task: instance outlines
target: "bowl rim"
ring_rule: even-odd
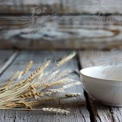
[[[80,70],[80,74],[85,77],[92,79],[98,80],[101,81],[99,80],[106,81],[110,81],[116,83],[117,82],[122,83],[122,80],[115,80],[102,78],[98,78],[90,76],[84,74],[83,71],[87,69],[95,68],[99,67],[97,68],[102,67],[110,67],[108,66],[112,67],[114,65],[108,65],[104,66],[100,65],[101,66],[93,66],[84,68]]]

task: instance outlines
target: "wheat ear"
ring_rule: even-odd
[[[49,89],[48,91],[52,93],[57,93],[64,92],[64,89],[63,88],[60,88],[56,89]]]
[[[29,71],[33,64],[33,61],[30,61],[27,65],[25,69],[22,74],[22,77],[24,75]]]
[[[80,85],[82,83],[78,81],[76,82],[75,82],[68,84],[64,85],[60,88],[54,89],[50,89],[47,91],[52,92],[54,91],[55,94],[56,90],[58,92],[64,92],[64,90],[74,86],[76,85]]]
[[[76,52],[71,53],[69,56],[64,57],[61,61],[60,61],[55,65],[58,67],[62,65],[72,59],[76,54]]]
[[[39,73],[43,72],[44,69],[50,64],[50,60],[48,61],[43,65],[33,72],[27,79],[22,82],[21,82],[18,84],[16,85],[20,87],[31,81],[33,80],[31,79],[34,79]]]
[[[63,86],[63,89],[66,89],[76,85],[80,85],[82,83],[78,81],[76,82],[72,82],[74,83],[67,84]]]
[[[81,93],[69,93],[64,95],[67,97],[76,97],[81,95]]]
[[[59,85],[64,84],[70,80],[67,78],[62,79],[57,81],[54,81],[50,83],[46,83],[42,85],[47,88],[48,87],[56,86]]]
[[[64,71],[63,71],[57,74],[52,80],[58,80],[62,78],[71,73],[73,72],[70,70],[66,70]]]
[[[70,111],[62,109],[56,108],[42,108],[43,111],[52,112],[64,114],[69,114],[70,112]]]

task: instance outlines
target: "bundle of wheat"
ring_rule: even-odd
[[[52,71],[46,73],[46,75],[45,76],[44,70],[49,66],[51,61],[50,60],[46,62],[32,73],[31,74],[30,76],[24,79],[23,78],[24,75],[26,75],[32,66],[33,65],[33,61],[30,61],[26,67],[24,71],[18,71],[7,80],[5,84],[0,85],[0,100],[1,98],[0,107],[2,109],[9,109],[18,107],[22,108],[31,109],[33,110],[33,107],[37,106],[48,101],[53,101],[59,99],[60,99],[60,97],[58,98],[54,97],[56,93],[60,92],[64,92],[65,93],[65,89],[66,89],[75,85],[77,85],[82,84],[78,81],[73,82],[73,79],[66,77],[72,71],[66,70],[60,71],[60,69],[59,67],[65,63],[73,58],[76,54],[75,52],[74,52],[69,55],[70,56],[65,57],[57,63],[54,69],[52,69]],[[50,111],[59,113],[63,113],[68,114],[69,112],[69,111],[57,108],[50,108],[46,107],[48,108],[42,108],[39,110],[46,111]],[[80,95],[79,93],[72,93],[70,94],[64,94],[65,97],[76,97]],[[51,88],[55,86],[57,86],[57,88]]]

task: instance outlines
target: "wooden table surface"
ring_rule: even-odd
[[[39,111],[25,111],[5,110],[0,110],[0,122],[96,122],[122,122],[122,108],[108,107],[98,103],[97,102],[92,100],[88,94],[83,90],[82,86],[78,85],[80,86],[75,86],[67,91],[67,93],[74,92],[80,92],[81,94],[82,95],[76,98],[65,99],[55,103],[56,106],[70,110],[72,112],[68,115],[64,115]],[[53,61],[52,63],[60,59],[66,55],[67,55],[72,51],[40,51],[42,50],[34,51],[24,51],[4,50],[0,50],[0,69],[1,67],[0,73],[1,79],[0,81],[2,82],[6,79],[14,72],[17,70],[22,70],[26,65],[28,61],[33,60],[34,60],[35,64],[32,70],[32,71],[37,67],[42,64],[44,60],[51,58]],[[71,75],[79,81],[79,70],[86,67],[103,64],[107,64],[114,63],[114,60],[112,63],[112,59],[116,59],[116,63],[121,62],[122,52],[120,51],[78,51],[78,55],[73,60],[66,64],[63,68],[70,68],[70,70],[75,72]],[[44,105],[45,106],[50,106],[49,103]]]
[[[122,6],[121,8],[122,0],[100,0],[102,1],[94,0],[93,1],[87,0],[40,0],[36,0],[32,1],[28,0],[21,0],[20,2],[17,0],[3,0],[5,1],[0,3],[0,49],[43,49],[50,50],[59,49],[63,51],[30,51],[0,50],[0,74],[1,78],[0,81],[3,82],[14,72],[17,70],[22,70],[26,65],[29,60],[34,60],[35,64],[32,70],[33,70],[42,64],[44,60],[49,59],[56,61],[60,59],[64,56],[69,54],[72,51],[64,51],[64,49],[105,49],[122,48]],[[85,92],[82,86],[75,86],[68,90],[67,93],[74,92],[80,92],[81,96],[72,99],[62,100],[54,105],[58,106],[58,107],[67,109],[71,111],[70,115],[63,115],[47,113],[39,111],[22,111],[4,110],[0,110],[0,122],[96,122],[122,122],[122,108],[109,107],[99,104],[91,99],[89,95]],[[108,64],[113,63],[112,61],[116,58],[116,63],[120,63],[122,58],[122,51],[78,51],[77,57],[70,62],[65,65],[64,68],[66,67],[75,72],[71,75],[78,80],[80,80],[79,75],[79,70],[86,67],[98,65],[107,63]],[[35,8],[46,8],[47,10],[43,13],[33,15],[32,9]],[[32,23],[33,17],[38,18],[33,27]],[[36,23],[37,23],[37,27],[35,28]]]

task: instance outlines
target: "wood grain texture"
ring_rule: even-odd
[[[25,16],[17,17],[13,16],[11,17],[1,16],[0,19],[0,35],[1,33],[0,39],[1,43],[0,48],[9,48],[30,49],[73,49],[71,48],[78,49],[102,49],[121,48],[122,46],[122,17],[120,16],[107,16],[109,17],[101,16],[102,17],[96,16],[45,16],[37,17],[37,21],[36,22],[32,24],[32,17],[30,16]]]
[[[0,75],[4,73],[4,72],[11,64],[15,59],[18,54],[17,50],[16,52],[14,52],[10,57],[6,57],[9,59],[5,62],[4,63],[6,64],[3,64],[0,71]],[[5,55],[5,51],[4,53],[1,55]],[[3,62],[2,61],[2,63],[3,63]]]
[[[77,86],[76,88],[75,86],[66,91],[68,92],[66,93],[76,92],[80,92],[81,94],[81,96],[77,98],[73,98],[73,99],[70,98],[66,100],[61,100],[58,102],[48,103],[43,105],[43,107],[46,106],[52,106],[52,105],[60,108],[64,108],[70,110],[72,114],[68,115],[54,114],[45,112],[37,111],[18,111],[4,110],[0,110],[0,118],[2,122],[6,121],[6,122],[10,121],[11,122],[56,122],[58,121],[63,122],[67,121],[65,122],[90,122],[90,116],[88,111],[86,107],[86,103],[85,98],[83,92],[83,90],[81,86]],[[47,51],[21,51],[14,62],[12,64],[1,77],[1,82],[4,82],[5,78],[6,79],[17,70],[23,70],[23,69],[30,60],[34,60],[34,65],[32,69],[31,67],[31,71],[33,71],[38,67],[45,61],[49,59],[52,59],[52,63],[51,66],[53,67],[55,62],[59,60],[70,53],[70,51]],[[79,72],[78,63],[76,59],[73,59],[73,60],[63,66],[62,69],[67,67],[68,68],[72,71]],[[71,75],[67,77],[72,77],[75,79],[79,80],[79,76],[78,76],[74,73]],[[52,67],[50,67],[46,70],[48,70]]]
[[[6,61],[8,61],[8,60],[13,53],[13,51],[11,51],[1,50],[0,53],[0,68],[3,66]]]
[[[1,50],[0,53],[0,66],[1,70],[0,71],[0,75],[6,70],[16,57],[17,53],[18,52],[13,51],[9,50],[11,51]]]
[[[80,61],[83,68],[93,66],[101,65],[105,65],[112,64],[112,65],[121,64],[122,62],[121,58],[122,56],[122,50],[113,50],[111,51],[87,51],[81,52],[79,53],[80,57]],[[97,103],[94,101],[93,102],[90,98],[90,103],[92,103],[91,106],[92,110],[91,111],[95,113],[93,113],[97,121],[98,122],[120,122],[122,121],[122,117],[121,114],[122,108],[110,107],[105,106]]]
[[[73,13],[91,13],[91,14],[98,13],[108,13],[121,14],[122,12],[121,4],[122,4],[121,0],[115,0],[117,1],[111,0],[100,0],[102,1],[96,0],[92,1],[88,0],[75,0],[77,1],[71,0],[40,0],[42,1],[36,0],[32,1],[28,0],[24,0],[20,1],[16,0],[5,0],[5,1],[0,3],[0,13],[15,14],[21,14],[28,13],[32,13],[32,8],[37,7],[41,7],[39,8],[45,7],[49,9],[44,13],[50,13],[50,9],[49,8],[53,9],[55,12],[56,13],[70,14]]]

